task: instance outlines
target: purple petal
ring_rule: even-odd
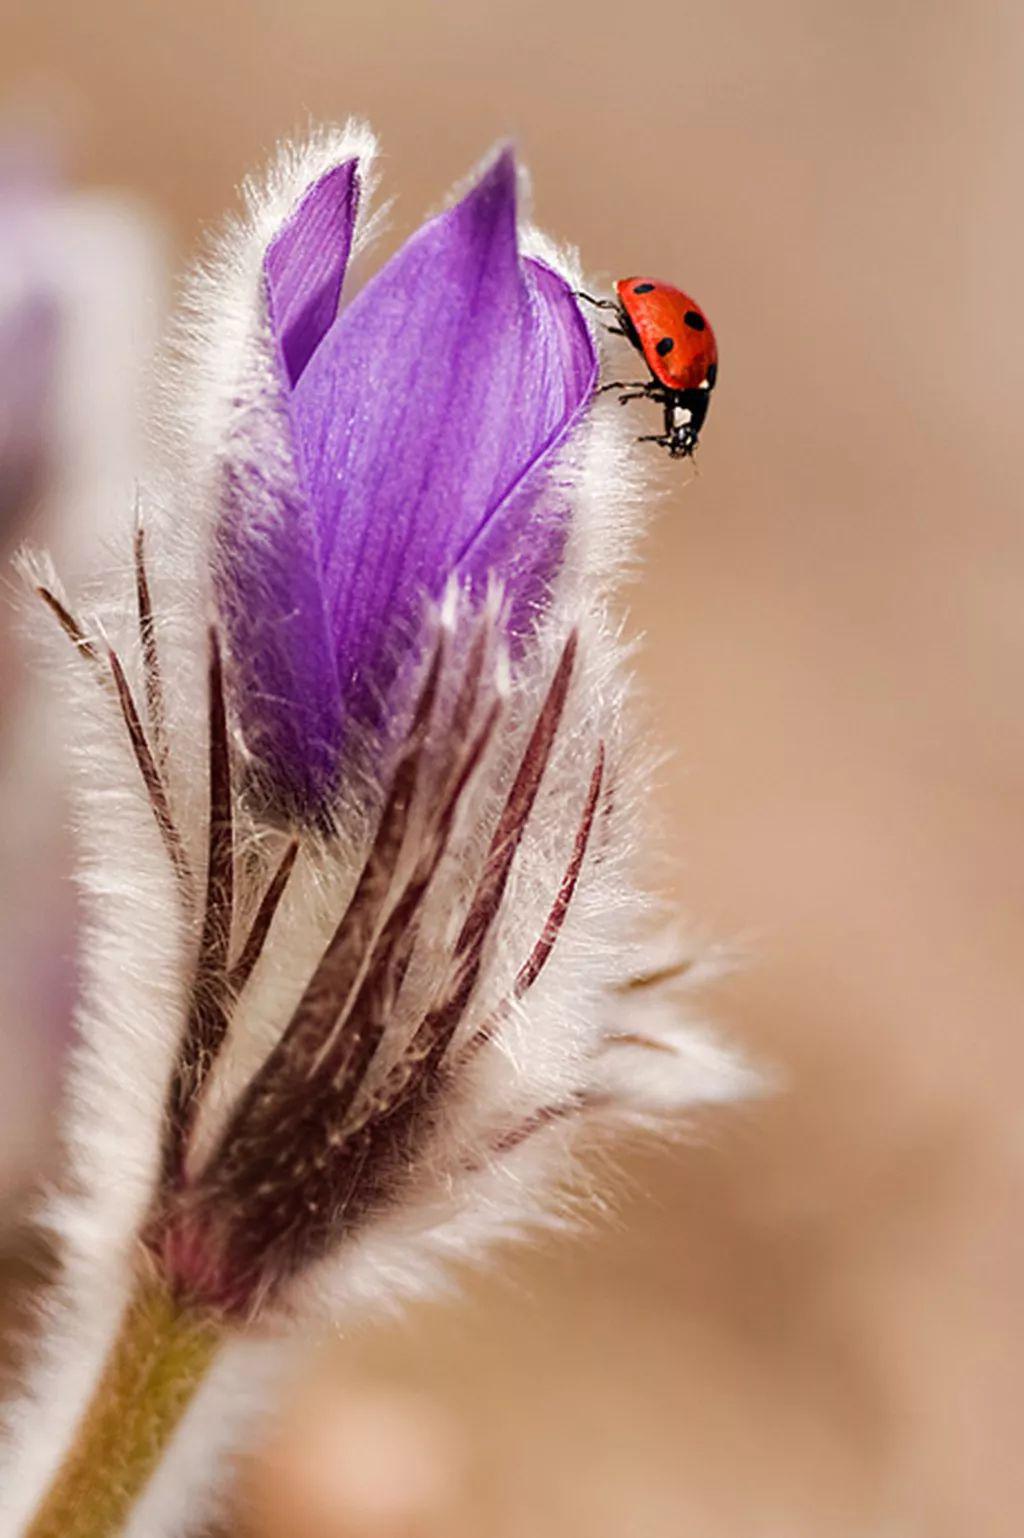
[[[267,248],[264,265],[267,282],[270,320],[280,346],[290,385],[294,386],[336,316],[358,208],[359,188],[356,159],[337,165],[309,187],[295,211]]]
[[[423,227],[338,318],[296,385],[291,406],[309,499],[319,534],[326,611],[337,649],[339,675],[349,708],[369,682],[382,682],[378,664],[392,627],[410,621],[423,594],[438,595],[457,566],[477,585],[492,568],[505,581],[524,557],[532,603],[557,566],[561,541],[552,535],[550,508],[537,529],[541,466],[576,421],[592,393],[597,367],[591,338],[568,285],[546,267],[519,259],[517,246],[514,159],[506,151],[459,204]]]
[[[457,570],[465,586],[477,593],[485,591],[489,573],[499,573],[507,599],[507,629],[515,651],[535,627],[549,600],[552,576],[561,566],[567,533],[567,506],[541,460],[530,468],[461,553]],[[546,291],[552,305],[559,302],[567,289],[564,279],[540,262],[528,260],[526,264],[541,292]],[[564,366],[568,372],[573,366],[574,334],[566,329]],[[529,528],[529,538],[523,538],[524,526]]]
[[[218,586],[231,644],[235,707],[267,801],[287,816],[312,817],[320,811],[335,783],[343,712],[334,649],[324,610],[317,529],[297,473],[288,404],[289,391],[335,318],[352,239],[359,189],[356,159],[335,166],[310,187],[266,251],[264,261],[268,314],[277,345],[270,354],[259,406],[238,421],[223,467]]]
[[[234,702],[248,750],[255,762],[256,778],[268,803],[287,818],[315,819],[335,784],[342,727],[341,696],[332,641],[325,621],[317,558],[316,531],[300,489],[289,489],[286,477],[270,483],[262,472],[258,454],[237,457],[226,465],[222,487],[218,591],[230,638]],[[270,454],[280,460],[280,448],[274,443]]]

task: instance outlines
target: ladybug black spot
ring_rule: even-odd
[[[647,282],[636,285],[634,289],[634,293],[640,295],[648,293],[653,291],[655,286],[653,283]]]
[[[706,323],[703,317],[697,312],[693,310],[688,310],[684,316],[684,321],[687,326],[699,332],[706,328]]]
[[[709,366],[706,378],[707,385],[709,389],[714,388],[717,378],[717,363],[713,363]]]
[[[662,337],[656,345],[656,350],[659,355],[663,357],[668,355],[673,350],[675,343],[671,337]]]

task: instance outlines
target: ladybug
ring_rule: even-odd
[[[579,295],[598,307],[614,311],[617,323],[608,328],[612,334],[624,336],[639,351],[652,376],[649,380],[625,383],[617,381],[602,386],[602,390],[621,390],[620,402],[648,397],[662,406],[664,413],[664,432],[645,436],[638,441],[653,441],[667,448],[673,459],[693,456],[717,379],[718,356],[715,336],[703,310],[691,297],[672,285],[653,278],[636,276],[616,281],[617,302]]]

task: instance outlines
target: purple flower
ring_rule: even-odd
[[[89,921],[67,1131],[70,1192],[51,1216],[63,1240],[67,1285],[0,1480],[0,1526],[38,1534],[69,1534],[82,1512],[104,1512],[105,1530],[183,1532],[215,1518],[210,1489],[247,1432],[244,1417],[262,1368],[253,1351],[315,1310],[344,1321],[438,1289],[450,1268],[567,1210],[563,1196],[584,1138],[662,1126],[671,1112],[748,1089],[743,1068],[692,1023],[683,995],[700,973],[686,954],[646,943],[649,906],[634,873],[635,814],[647,785],[628,704],[628,664],[611,595],[641,512],[616,404],[594,405],[595,352],[567,280],[518,249],[512,157],[501,155],[457,206],[425,226],[336,319],[346,265],[361,236],[355,211],[370,135],[353,126],[286,150],[212,267],[195,278],[186,368],[168,382],[171,484],[142,508],[134,531],[132,584],[112,571],[98,613],[78,612],[43,559],[22,567],[75,648],[64,740],[75,741]],[[210,557],[224,624],[209,619]]]
[[[0,161],[0,539],[19,531],[20,520],[42,487],[52,450],[53,427],[50,408],[53,389],[60,318],[61,297],[48,246],[53,236],[49,187],[30,176],[28,167],[23,174]]]
[[[322,815],[336,783],[339,759],[357,725],[380,734],[403,655],[419,656],[416,634],[425,599],[438,598],[451,579],[478,596],[495,577],[506,590],[508,636],[514,649],[542,613],[561,559],[566,517],[554,467],[557,452],[592,398],[598,368],[593,344],[568,282],[542,262],[521,256],[517,241],[515,160],[505,149],[457,205],[425,224],[347,306],[337,312],[360,201],[359,162],[351,158],[316,179],[264,250],[263,277],[271,343],[268,375],[247,420],[245,451],[225,456],[220,592],[231,640],[240,723],[272,807],[303,820]],[[267,431],[274,433],[275,454],[266,453]]]

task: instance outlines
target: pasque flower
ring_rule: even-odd
[[[52,1209],[66,1252],[65,1295],[13,1446],[19,1467],[8,1509],[32,1538],[180,1532],[201,1521],[239,1423],[227,1407],[253,1400],[253,1340],[275,1341],[311,1309],[341,1320],[441,1285],[451,1262],[565,1212],[577,1148],[603,1128],[658,1125],[683,1105],[730,1097],[748,1084],[740,1064],[678,1013],[679,996],[700,970],[644,940],[647,907],[632,877],[633,824],[644,781],[610,596],[639,502],[626,437],[596,394],[597,344],[573,296],[578,274],[520,220],[513,154],[501,151],[448,209],[422,227],[352,300],[341,295],[351,254],[363,243],[373,144],[352,129],[287,154],[195,286],[170,400],[159,415],[171,467],[134,532],[133,620],[114,581],[93,616],[76,612],[38,562],[31,578],[75,646],[83,820],[95,930],[68,1134],[76,1191]]]

